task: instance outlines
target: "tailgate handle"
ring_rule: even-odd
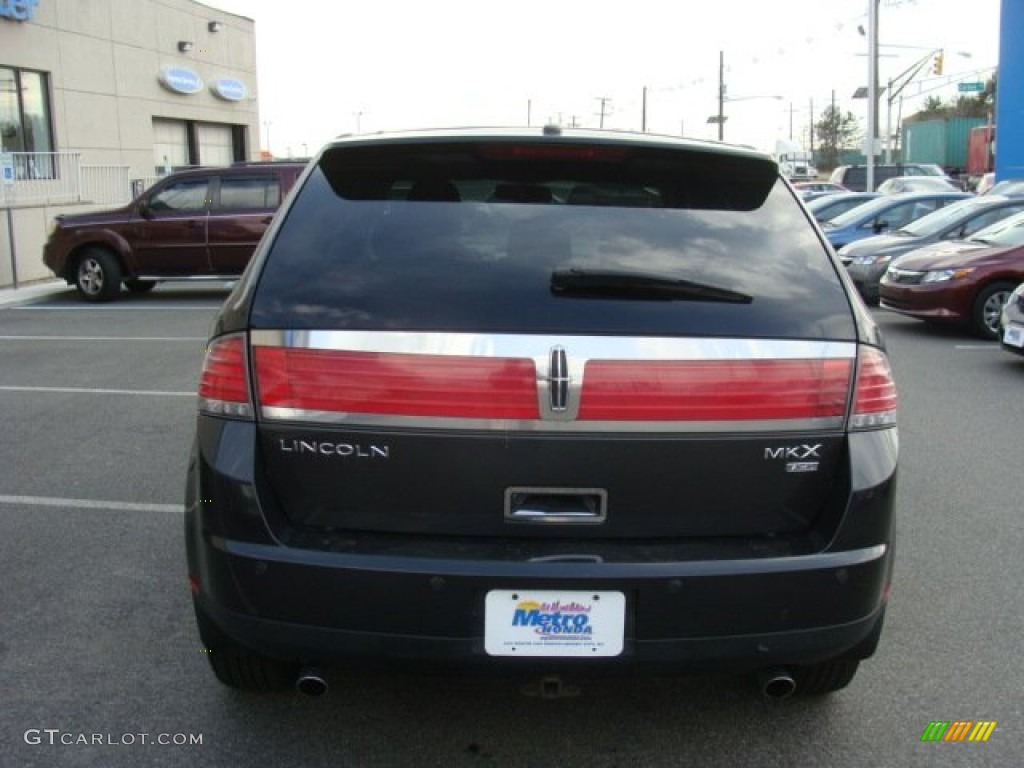
[[[583,488],[511,487],[505,490],[504,518],[506,522],[538,524],[580,524],[587,525],[604,523],[607,515],[607,491],[603,489]]]

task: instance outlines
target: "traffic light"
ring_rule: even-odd
[[[940,51],[935,54],[933,61],[933,65],[932,70],[933,74],[937,75],[941,75],[943,72],[943,61],[944,57],[942,51]]]

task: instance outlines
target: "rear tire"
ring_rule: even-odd
[[[116,257],[108,250],[101,248],[86,248],[75,262],[74,273],[75,286],[82,298],[91,302],[101,302],[110,301],[117,297],[121,290],[122,270]]]
[[[998,338],[999,328],[999,321],[1002,308],[1009,296],[1016,287],[1016,283],[1004,282],[997,282],[986,286],[980,291],[975,301],[973,309],[973,331],[982,338],[994,340]]]
[[[210,666],[219,682],[233,689],[254,692],[268,692],[285,690],[295,684],[300,670],[298,663],[290,663],[268,657],[241,647],[221,631],[196,605],[195,612],[199,632]]]
[[[859,666],[859,661],[854,659],[839,659],[816,664],[792,668],[791,673],[796,685],[795,692],[801,695],[821,695],[831,693],[845,688],[853,679]]]

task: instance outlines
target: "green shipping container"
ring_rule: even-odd
[[[955,117],[917,122],[905,125],[902,132],[902,141],[904,162],[935,163],[949,169],[955,168],[966,171],[969,134],[972,128],[986,124],[986,119],[979,117]]]

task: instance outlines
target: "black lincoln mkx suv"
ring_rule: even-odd
[[[186,489],[186,536],[189,578],[201,638],[217,679],[231,687],[262,690],[296,683],[310,693],[325,689],[322,667],[384,662],[556,676],[625,670],[757,672],[766,694],[825,693],[845,687],[878,643],[890,586],[897,459],[896,394],[882,339],[823,237],[770,157],[750,150],[666,137],[552,129],[423,132],[341,138],[325,147],[307,168],[215,322],[199,386],[199,415]]]

